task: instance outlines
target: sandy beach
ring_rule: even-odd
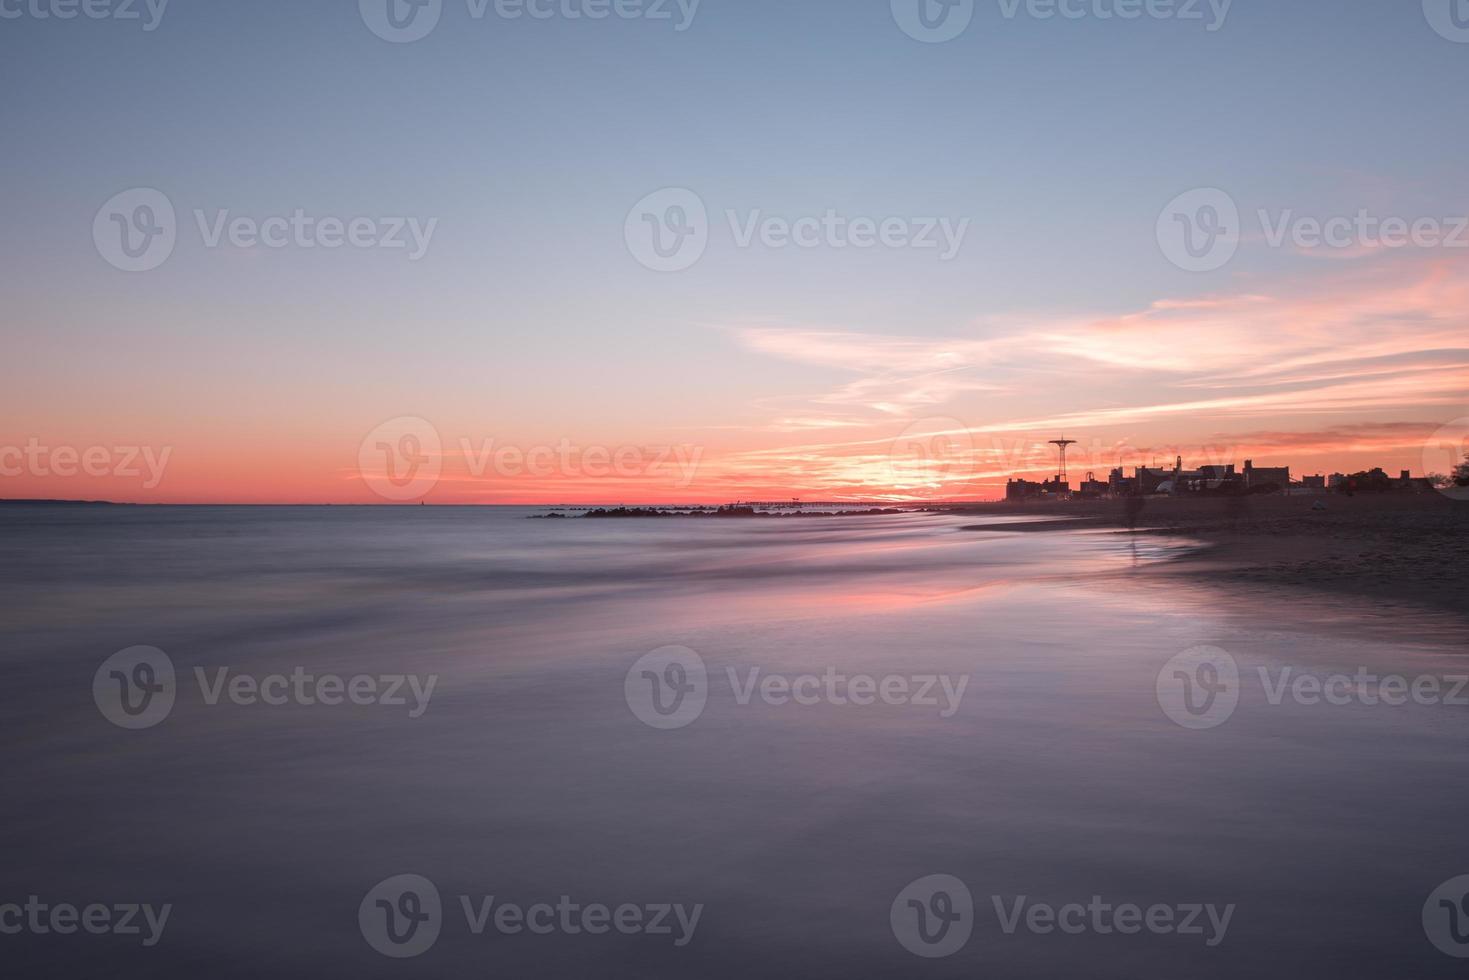
[[[1434,494],[1267,496],[1239,498],[1146,498],[1136,516],[1135,534],[1188,536],[1206,544],[1204,549],[1148,570],[1147,574],[1185,574],[1221,580],[1313,589],[1416,604],[1469,617],[1469,571],[1460,549],[1469,528],[1469,503]],[[1033,531],[1075,528],[1078,523],[1125,531],[1129,522],[1123,500],[1078,500],[1037,503],[980,505],[963,511],[989,515],[1034,515],[1051,519],[1034,522]],[[975,524],[966,529],[1015,531],[1014,525]],[[1317,499],[1326,505],[1324,512],[1311,509]]]

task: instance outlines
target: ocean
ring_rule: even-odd
[[[1469,724],[1465,633],[1452,619],[1362,601],[1230,587],[1155,569],[1194,547],[1188,540],[1098,532],[986,533],[963,530],[974,518],[930,513],[765,519],[528,519],[537,508],[0,507],[6,709],[0,844],[0,951],[12,976],[271,977],[1365,977],[1458,975],[1461,961],[1439,951],[1469,928],[1449,883],[1468,872]]]

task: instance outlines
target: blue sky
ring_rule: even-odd
[[[446,0],[438,27],[416,43],[390,44],[369,31],[355,2],[170,3],[155,31],[137,21],[37,18],[26,1],[5,0],[0,52],[6,82],[5,252],[8,414],[41,431],[170,424],[160,437],[184,442],[205,432],[169,409],[185,403],[216,419],[220,437],[267,441],[315,433],[325,442],[394,414],[493,417],[500,431],[644,440],[669,423],[709,432],[762,422],[760,406],[843,380],[844,368],[772,356],[739,340],[742,326],[928,339],[995,337],[994,321],[1122,316],[1165,298],[1294,290],[1340,265],[1248,241],[1226,267],[1201,274],[1179,270],[1161,255],[1154,224],[1167,201],[1194,187],[1223,188],[1244,210],[1446,216],[1464,212],[1469,47],[1436,34],[1418,3],[1235,1],[1216,32],[1204,20],[1005,17],[999,1],[977,3],[971,27],[948,43],[922,44],[901,32],[887,0],[703,0],[687,30],[644,18],[599,20],[473,18],[464,0]],[[204,249],[191,211],[267,216],[299,208],[317,215],[438,218],[430,252],[418,263],[383,252]],[[949,216],[970,222],[961,253],[946,263],[927,251],[735,248],[724,210],[772,215]],[[694,189],[713,216],[710,248],[692,269],[660,275],[638,265],[623,240],[623,220],[636,200],[665,186]],[[162,268],[123,274],[98,257],[89,229],[102,202],[132,186],[161,189],[179,210],[179,246]]]

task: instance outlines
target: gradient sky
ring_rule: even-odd
[[[439,474],[425,490],[429,502],[725,501],[737,498],[997,497],[1009,473],[1050,473],[1045,439],[1079,439],[1072,475],[1182,454],[1188,463],[1254,461],[1310,473],[1378,466],[1420,472],[1435,431],[1469,415],[1469,246],[1301,248],[1271,244],[1255,213],[1439,220],[1469,214],[1469,46],[1436,33],[1418,0],[1235,0],[1218,31],[1200,20],[1006,17],[998,0],[977,3],[970,28],[945,44],[905,36],[886,0],[703,0],[688,30],[650,19],[505,19],[447,0],[435,31],[416,43],[387,43],[368,29],[354,0],[171,1],[155,31],[137,21],[36,18],[32,0],[1,0],[0,67],[5,154],[0,447],[43,447],[42,461],[0,476],[0,495],[175,502],[382,502],[362,467],[381,435],[428,423],[432,437],[412,444]],[[301,209],[313,216],[438,219],[429,250],[418,262],[395,250],[205,247],[192,211],[264,218]],[[931,250],[737,247],[725,210],[773,215],[968,219],[963,249],[947,263]],[[641,197],[670,186],[695,190],[711,214],[708,251],[688,270],[655,273],[637,262],[624,240],[624,220]],[[160,189],[178,210],[178,245],[158,269],[130,274],[109,265],[92,241],[93,219],[110,197],[135,186]],[[1222,269],[1188,273],[1165,258],[1155,227],[1168,202],[1194,188],[1221,188],[1243,212],[1239,251]],[[56,475],[56,448],[166,451],[163,474]]]

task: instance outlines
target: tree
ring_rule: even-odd
[[[1465,453],[1464,462],[1457,467],[1454,473],[1454,482],[1457,486],[1464,487],[1469,486],[1469,453]]]

